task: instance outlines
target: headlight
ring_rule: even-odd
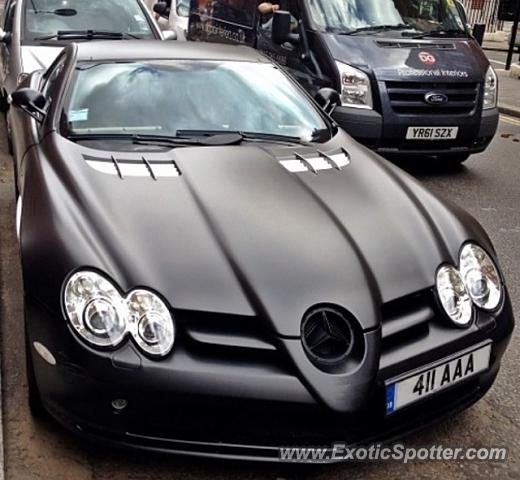
[[[125,299],[113,283],[103,276],[93,271],[81,271],[71,276],[64,287],[64,306],[67,317],[75,331],[89,344],[99,347],[118,347],[123,341],[127,335],[131,335],[140,348],[146,353],[155,356],[165,356],[172,350],[175,337],[175,329],[173,319],[167,306],[155,293],[142,289],[133,291]]]
[[[497,76],[493,68],[490,66],[486,74],[485,81],[484,90],[483,109],[489,109],[497,107],[498,89],[498,81]]]
[[[358,108],[371,109],[373,108],[372,90],[369,76],[360,70],[340,62],[336,62],[340,74],[341,90],[341,97],[343,106]]]
[[[157,295],[145,290],[136,290],[129,295],[128,300],[128,304],[136,324],[137,328],[134,334],[134,338],[138,345],[146,352],[155,356],[163,356],[169,353],[173,346],[175,334],[174,325],[169,311],[165,304]]]
[[[463,280],[458,270],[454,266],[445,265],[438,270],[436,282],[437,293],[441,304],[448,317],[458,326],[463,327],[469,326],[473,317],[473,307],[471,299]]]
[[[502,282],[497,268],[488,254],[480,247],[474,244],[468,244],[462,249],[460,261],[460,268],[461,274],[467,289],[474,303],[482,309],[491,311],[496,309],[500,304],[502,297]]]

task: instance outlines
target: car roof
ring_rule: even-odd
[[[99,61],[144,60],[148,59],[161,60],[177,59],[182,60],[211,60],[257,62],[270,63],[270,60],[258,51],[246,46],[217,44],[213,43],[174,41],[144,40],[115,40],[111,41],[83,42],[75,44],[77,48],[77,58],[78,62],[89,61]]]

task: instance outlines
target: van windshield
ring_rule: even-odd
[[[147,62],[102,64],[83,64],[78,72],[70,104],[65,111],[68,132],[73,135],[112,134],[146,134],[176,137],[183,131],[251,132],[267,135],[288,136],[305,141],[311,141],[328,130],[328,126],[319,111],[299,88],[278,68],[268,63],[258,63],[231,61],[156,61]]]
[[[420,33],[427,34],[436,32],[457,33],[465,34],[465,27],[455,4],[454,0],[308,0],[311,15],[318,28],[329,32],[349,34],[364,31],[373,31],[410,30]]]
[[[25,3],[25,13],[24,17],[25,23],[24,41],[29,42],[43,39],[50,40],[59,40],[57,32],[84,31],[92,30],[99,31],[117,33],[133,38],[155,38],[150,25],[140,4],[135,0],[30,0]]]

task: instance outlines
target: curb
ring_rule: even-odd
[[[504,104],[499,104],[498,108],[500,113],[508,115],[514,117],[520,118],[520,107],[513,106]]]

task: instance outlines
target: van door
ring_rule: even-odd
[[[310,61],[301,60],[304,54],[303,40],[301,37],[299,43],[295,44],[287,42],[281,45],[275,43],[272,39],[272,33],[273,15],[262,15],[259,20],[257,38],[257,48],[270,57],[276,62],[287,69],[290,74],[307,90],[312,94],[316,93],[321,86],[320,74]],[[305,34],[305,30],[301,27],[302,17],[302,12],[298,0],[287,0],[279,2],[282,10],[287,10],[291,15],[291,29],[296,33]]]

